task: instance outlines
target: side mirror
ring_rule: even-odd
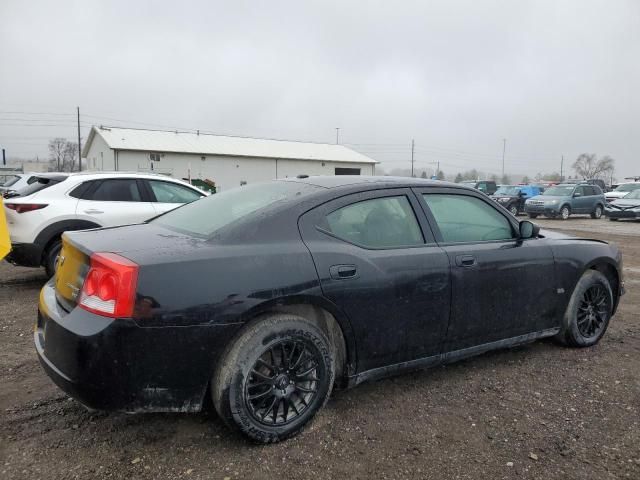
[[[519,223],[519,239],[523,240],[525,239],[534,238],[538,237],[539,232],[541,227],[527,220],[524,220]]]

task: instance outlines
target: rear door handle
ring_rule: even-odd
[[[331,278],[339,280],[344,279],[355,278],[357,274],[357,269],[355,265],[334,265],[330,267],[330,274]]]
[[[460,255],[456,256],[456,265],[462,267],[472,267],[476,265],[477,263],[475,257],[472,255],[467,255],[469,254],[465,255]]]
[[[87,209],[89,210],[85,210],[84,213],[89,214],[100,214],[104,213],[103,211],[95,209]]]

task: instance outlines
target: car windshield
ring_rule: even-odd
[[[221,228],[277,202],[294,198],[298,199],[321,189],[321,187],[298,182],[279,181],[239,187],[198,200],[154,219],[149,222],[199,236],[209,237]]]
[[[635,189],[635,190],[629,193],[622,198],[627,199],[640,199],[640,187],[639,189]]]
[[[615,190],[615,191],[620,192],[631,192],[640,189],[640,182],[636,183],[632,183],[619,185]]]
[[[13,185],[20,180],[20,177],[18,176],[14,176],[1,185],[3,187],[9,187]]]
[[[515,196],[519,194],[520,190],[520,188],[516,186],[501,186],[494,194],[494,195],[498,195]]]
[[[542,195],[547,196],[570,196],[575,188],[574,186],[554,186],[556,187],[551,187],[545,190]]]

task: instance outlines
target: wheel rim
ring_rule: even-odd
[[[249,411],[254,419],[263,424],[270,426],[278,426],[287,424],[297,419],[306,412],[317,397],[320,382],[324,374],[320,352],[311,344],[303,340],[288,339],[271,346],[258,357],[249,374],[244,389],[245,401]]]
[[[595,214],[596,218],[600,218],[602,213],[602,210],[600,206],[599,205],[596,209]]]
[[[516,216],[518,211],[517,208],[518,207],[513,206],[509,209],[512,214],[512,215]]]
[[[564,207],[561,211],[561,216],[563,219],[567,219],[569,216],[569,209],[566,207]]]
[[[605,288],[601,285],[594,285],[585,291],[578,307],[577,322],[578,330],[583,337],[589,338],[598,336],[602,331],[605,326],[609,316],[610,307],[609,304],[609,297]]]

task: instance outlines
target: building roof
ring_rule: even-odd
[[[206,155],[218,155],[248,157],[291,159],[362,163],[373,164],[377,161],[341,145],[228,136],[187,132],[135,129],[115,127],[93,126],[83,150],[83,158],[87,155],[95,135],[100,135],[111,149],[153,152],[164,152]]]

